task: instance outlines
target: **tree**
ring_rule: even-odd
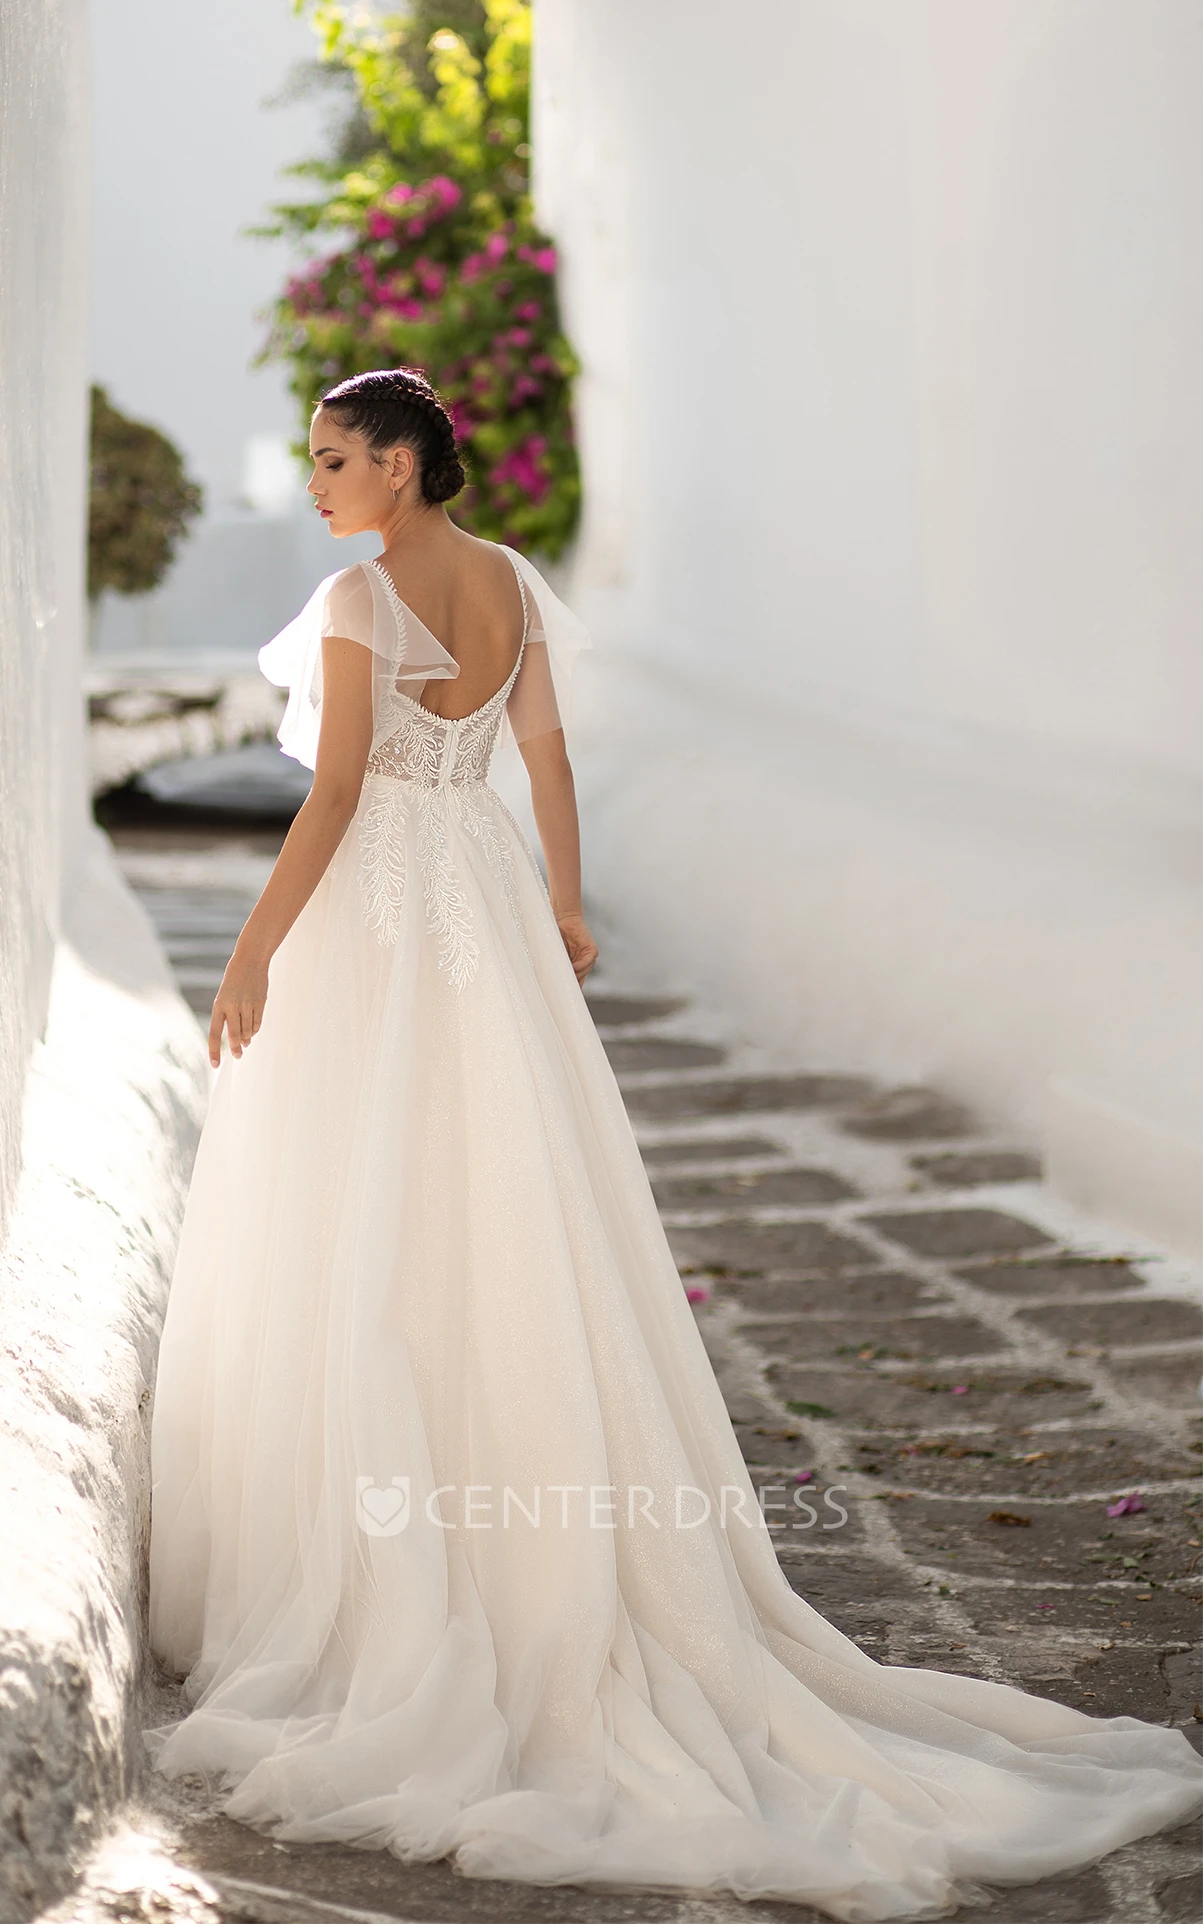
[[[339,64],[354,80],[357,106],[332,158],[303,163],[289,171],[319,183],[315,199],[277,206],[265,233],[312,241],[328,234],[336,244],[291,278],[272,310],[270,334],[260,359],[285,361],[306,423],[324,390],[354,373],[395,365],[420,366],[439,389],[455,421],[470,485],[451,509],[476,534],[555,557],[577,526],[580,486],[571,412],[571,387],[578,365],[559,324],[555,248],[534,222],[529,193],[530,0],[417,0],[411,11],[373,23],[339,0],[321,0],[312,13],[323,61]]]
[[[106,587],[125,595],[143,594],[155,588],[165,575],[188,524],[203,508],[203,490],[188,478],[181,455],[172,442],[154,427],[127,417],[113,406],[102,386],[91,387],[91,450],[87,590],[94,601]]]

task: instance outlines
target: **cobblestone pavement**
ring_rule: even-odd
[[[791,1586],[879,1660],[1000,1679],[1103,1716],[1130,1714],[1180,1727],[1203,1749],[1203,1696],[1197,1620],[1203,1558],[1199,1312],[1191,1278],[1175,1263],[1101,1233],[1051,1198],[1032,1159],[935,1089],[881,1087],[860,1076],[783,1068],[730,1040],[720,1020],[618,967],[589,981],[590,1004],[627,1100],[667,1230]],[[466,1880],[444,1864],[404,1866],[385,1853],[277,1845],[216,1814],[203,1782],[151,1783],[92,1864],[85,1887],[46,1917],[58,1924],[104,1919],[293,1920],[361,1917],[438,1924],[478,1919],[587,1924],[821,1924],[817,1914],[793,1903]],[[1144,1924],[1200,1918],[1199,1835],[1190,1826],[1136,1842],[1082,1873],[997,1894],[995,1924]],[[167,939],[191,1000],[205,1017],[224,956],[259,886],[252,849],[241,894],[229,856],[164,867],[150,851],[125,850],[127,869]],[[177,1715],[178,1693],[160,1679],[148,1722]]]

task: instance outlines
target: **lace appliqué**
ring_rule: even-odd
[[[500,812],[545,890],[535,858],[522,829],[496,795],[483,784],[437,787],[386,778],[375,782],[360,822],[360,877],[366,922],[384,946],[396,945],[407,884],[406,823],[411,814],[414,819],[414,849],[429,933],[439,940],[439,967],[457,990],[475,979],[480,949],[473,933],[472,909],[450,845],[449,828],[452,818],[481,844],[526,955],[530,958],[510,840],[499,828],[490,810]]]
[[[513,847],[521,849],[546,892],[534,854],[518,822],[485,781],[502,714],[524,653],[529,616],[525,585],[515,567],[524,607],[524,632],[518,658],[505,684],[479,709],[462,719],[440,718],[398,689],[395,699],[401,726],[373,749],[367,764],[364,802],[360,819],[360,879],[366,922],[384,946],[396,945],[407,886],[407,824],[414,817],[414,850],[429,933],[437,938],[440,970],[457,990],[466,987],[475,977],[480,958],[468,895],[454,859],[449,832],[452,822],[478,841],[498,884],[526,956],[530,957],[513,861]],[[404,607],[381,568],[399,624],[404,624]],[[510,831],[508,837],[493,817],[498,812]]]

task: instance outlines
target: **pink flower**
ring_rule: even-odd
[[[516,316],[519,320],[533,322],[540,317],[541,309],[538,303],[531,301],[520,304],[515,310]]]
[[[550,491],[551,481],[542,464],[542,458],[548,445],[544,436],[529,436],[527,440],[511,449],[491,470],[491,479],[499,486],[512,485],[538,506]]]
[[[525,244],[517,250],[520,258],[544,273],[550,275],[555,273],[557,266],[557,255],[554,247],[532,248]]]
[[[373,209],[368,212],[366,223],[368,231],[373,238],[380,240],[389,238],[394,234],[395,228],[394,220],[388,215],[378,209]]]
[[[710,1292],[707,1288],[700,1286],[692,1286],[686,1289],[687,1301],[691,1303],[703,1302],[709,1299]]]
[[[1106,1508],[1106,1515],[1111,1518],[1142,1512],[1146,1507],[1139,1492],[1125,1495]]]
[[[405,203],[414,197],[414,190],[408,183],[398,182],[388,191],[384,198],[395,203]]]
[[[530,331],[525,328],[520,327],[509,330],[508,340],[512,345],[520,347],[529,345],[531,338]]]
[[[495,232],[487,239],[484,250],[485,259],[492,264],[497,264],[505,257],[509,250],[509,239],[503,232]]]
[[[413,271],[423,291],[435,299],[443,292],[446,279],[446,273],[442,266],[432,262],[424,256],[415,261]]]
[[[439,175],[424,183],[424,191],[434,199],[441,213],[445,213],[457,205],[462,198],[462,189],[447,176]]]
[[[465,284],[471,284],[478,280],[488,263],[485,254],[479,252],[466,256],[460,267],[460,281]]]

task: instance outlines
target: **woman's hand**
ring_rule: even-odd
[[[226,1029],[232,1054],[240,1059],[243,1049],[261,1026],[268,988],[268,968],[266,963],[244,955],[236,948],[226,969],[213,1006],[208,1039],[210,1064],[215,1068],[220,1066],[222,1030]]]
[[[557,915],[556,921],[579,983],[583,986],[585,979],[598,958],[599,950],[581,913]]]

